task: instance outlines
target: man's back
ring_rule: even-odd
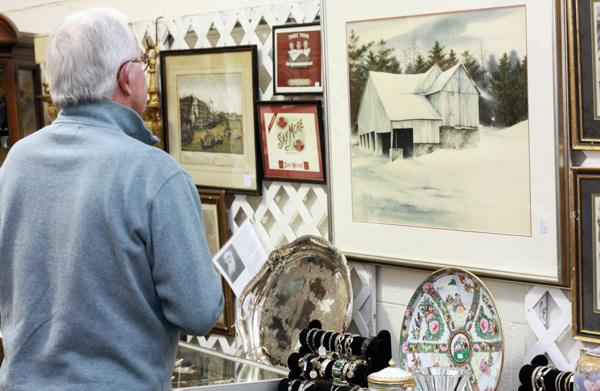
[[[16,144],[0,172],[0,309],[2,317],[6,358],[0,370],[0,389],[9,384],[12,388],[27,380],[32,381],[22,389],[128,389],[138,390],[169,389],[179,329],[198,336],[208,332],[222,310],[219,281],[212,266],[204,238],[198,200],[193,198],[193,185],[181,167],[164,152],[149,146],[151,135],[139,125],[140,118],[116,103],[105,101],[69,110],[50,126]]]

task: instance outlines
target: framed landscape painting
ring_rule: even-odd
[[[255,131],[254,102],[257,95],[257,59],[256,46],[238,46],[217,48],[160,52],[161,59],[164,139],[167,152],[180,162],[198,186],[222,189],[237,193],[258,194],[262,191],[257,156],[257,136]]]
[[[350,258],[385,264],[424,268],[459,267],[482,275],[568,286],[566,184],[569,176],[564,165],[564,146],[567,139],[566,104],[560,91],[566,75],[554,47],[561,47],[563,32],[556,17],[564,3],[529,0],[506,2],[487,0],[474,3],[465,0],[401,3],[385,0],[340,2],[325,0],[323,8],[327,82],[330,87],[325,91],[329,137],[330,233],[332,241]]]

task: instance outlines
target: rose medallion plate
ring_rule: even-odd
[[[435,272],[422,282],[413,295],[407,307],[401,331],[400,342],[400,361],[402,367],[410,372],[419,367],[465,367],[471,374],[465,390],[471,391],[493,391],[497,387],[503,364],[503,333],[500,318],[493,299],[484,284],[474,275],[464,270],[456,269],[442,269]]]

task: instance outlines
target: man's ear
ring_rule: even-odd
[[[129,80],[132,62],[127,62],[121,69],[120,75],[118,80],[119,88],[122,90],[123,94],[128,96],[132,94],[132,91],[129,84]]]

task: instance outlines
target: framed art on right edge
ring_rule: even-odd
[[[596,343],[600,342],[600,168],[572,168],[570,177],[571,197],[571,259],[573,272],[571,285],[572,289],[573,333],[574,338]]]
[[[569,75],[572,98],[570,104],[571,124],[571,141],[573,149],[588,150],[600,150],[600,54],[599,50],[600,28],[600,0],[568,0],[568,33],[570,70]]]
[[[568,261],[568,104],[567,99],[566,34],[561,17],[566,7],[564,0],[515,0],[508,3],[502,0],[456,1],[398,2],[390,0],[322,0],[326,85],[325,93],[328,142],[330,240],[351,260],[435,270],[444,267],[462,268],[481,276],[566,287],[570,284]]]

